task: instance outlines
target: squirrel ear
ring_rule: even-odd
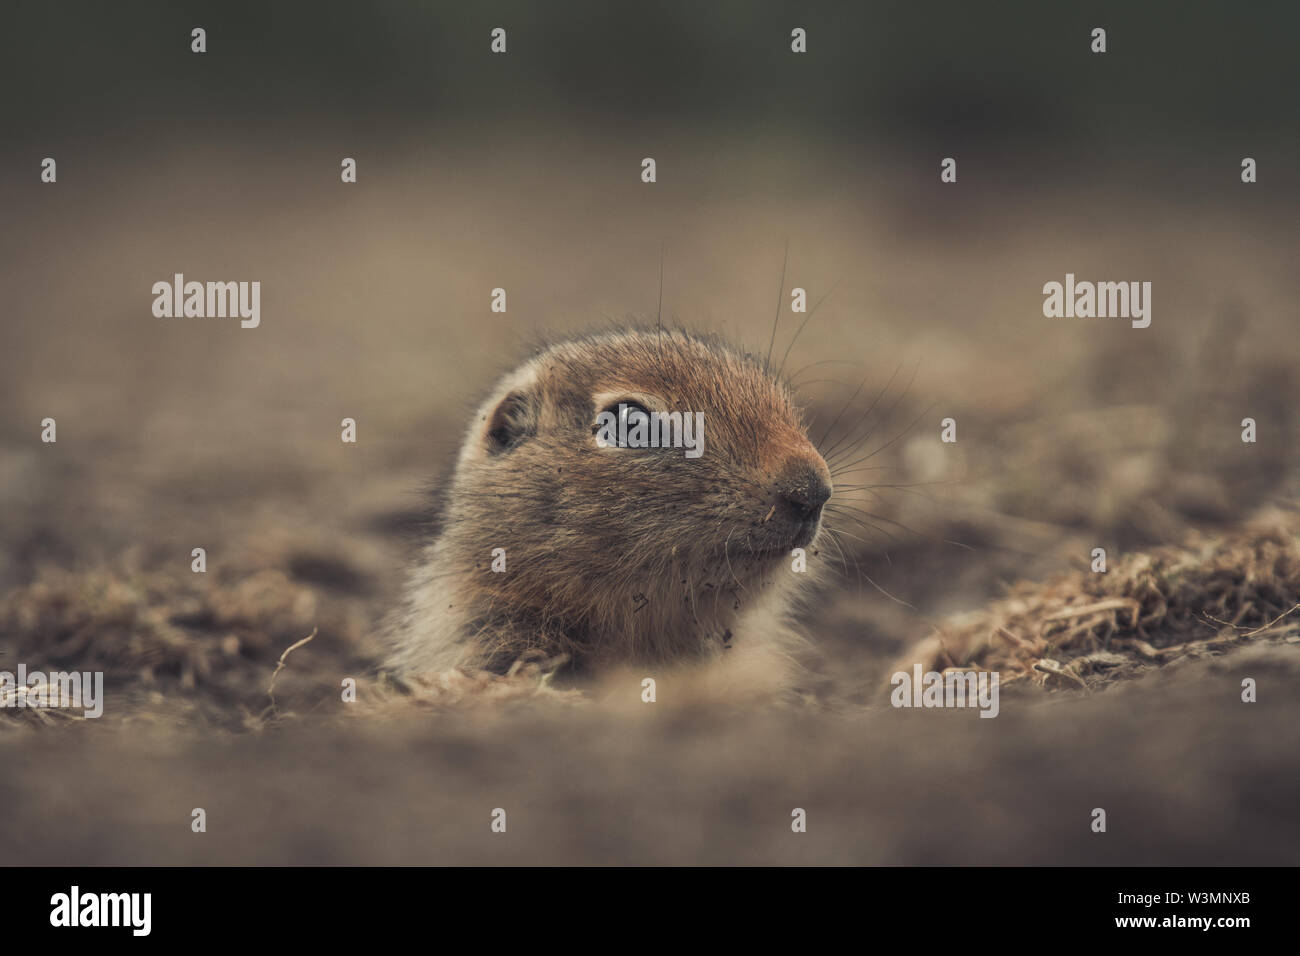
[[[519,391],[511,391],[499,402],[489,417],[486,434],[487,449],[493,453],[507,452],[528,437],[536,434],[536,419],[532,405],[525,394]]]

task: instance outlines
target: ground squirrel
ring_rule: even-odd
[[[796,548],[804,549],[809,570],[815,569],[822,510],[832,491],[829,466],[810,441],[789,392],[762,360],[735,350],[716,338],[653,327],[587,335],[552,345],[503,378],[474,416],[444,497],[440,529],[415,564],[392,636],[391,670],[405,675],[456,668],[502,672],[523,656],[564,657],[573,671],[585,672],[607,664],[674,662],[714,656],[748,641],[771,641],[788,632],[791,597],[808,575],[795,572]],[[609,443],[600,422],[642,423],[656,412],[702,416],[700,454],[693,458],[678,447],[632,447]]]

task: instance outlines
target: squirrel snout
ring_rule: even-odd
[[[802,460],[786,468],[777,483],[778,506],[790,519],[801,522],[817,520],[823,506],[831,496],[832,490],[825,462],[818,458],[815,462]]]

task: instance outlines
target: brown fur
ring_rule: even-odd
[[[447,492],[441,532],[422,552],[395,628],[391,669],[406,674],[455,668],[503,671],[519,658],[564,656],[580,671],[625,664],[677,662],[715,657],[734,646],[745,656],[759,644],[779,653],[792,636],[788,626],[790,599],[807,575],[792,572],[790,556],[800,528],[783,503],[800,488],[820,480],[829,494],[830,475],[785,387],[759,361],[709,338],[654,328],[585,336],[555,345],[503,378],[473,419]],[[650,410],[704,412],[703,456],[688,460],[681,449],[599,448],[592,430],[597,413],[620,396],[640,397]],[[809,572],[815,568],[821,526],[804,517]],[[491,571],[493,548],[506,549],[506,573]]]

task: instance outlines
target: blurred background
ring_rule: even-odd
[[[5,307],[0,333],[0,662],[106,669],[115,699],[101,724],[0,733],[13,772],[0,780],[6,846],[41,848],[58,862],[1208,862],[1294,862],[1294,844],[1255,836],[1296,830],[1279,809],[1298,795],[1293,691],[1258,727],[1235,708],[1204,707],[1196,675],[1154,691],[971,722],[908,722],[877,693],[894,660],[951,618],[998,600],[1011,584],[1084,569],[1095,546],[1118,556],[1241,531],[1260,510],[1294,501],[1297,488],[1296,36],[1300,12],[1293,4],[785,3],[31,3],[0,12],[0,281]],[[781,302],[775,341],[819,435],[849,401],[851,423],[882,387],[887,398],[863,425],[866,489],[848,493],[842,568],[803,622],[816,649],[805,710],[751,718],[708,706],[613,724],[580,713],[415,716],[336,726],[338,673],[365,673],[421,518],[479,397],[538,337],[657,313],[764,353]],[[246,331],[233,319],[155,319],[151,285],[178,272],[193,280],[261,281],[261,327]],[[1042,317],[1042,285],[1065,276],[1152,282],[1152,323]],[[535,814],[536,835],[491,858],[475,837],[421,829],[426,815],[477,822],[505,793]],[[1144,821],[1104,848],[1058,806],[1079,792]],[[302,719],[267,733],[265,684],[281,650],[317,627],[276,696]],[[795,849],[781,842],[797,795],[817,794],[839,827]],[[194,849],[185,822],[201,798],[223,806],[239,837]],[[289,796],[335,775],[338,759],[371,768],[373,787],[330,786],[344,812]],[[41,733],[55,733],[94,783],[79,790],[42,768]],[[821,304],[796,342],[789,288]],[[1255,663],[1295,688],[1295,655]],[[208,549],[208,575],[189,573],[191,547]],[[936,442],[943,417],[958,421],[957,445]],[[358,445],[338,441],[341,418],[357,419]],[[58,444],[38,441],[44,417],[58,420]],[[492,28],[507,30],[507,54],[488,52]],[[508,313],[489,311],[492,288],[508,290]],[[342,158],[357,159],[358,183],[340,183]],[[939,182],[942,158],[957,159],[957,183]],[[792,28],[807,30],[807,54],[790,53]],[[1259,422],[1256,445],[1238,438],[1245,416]],[[1258,183],[1241,183],[1242,157],[1257,160]],[[57,184],[39,181],[44,157],[57,159]],[[1092,28],[1107,29],[1107,53],[1090,52]],[[775,814],[771,840],[755,837],[755,821]],[[207,53],[190,52],[192,28],[206,29]],[[657,183],[639,180],[645,156],[657,159]]]

